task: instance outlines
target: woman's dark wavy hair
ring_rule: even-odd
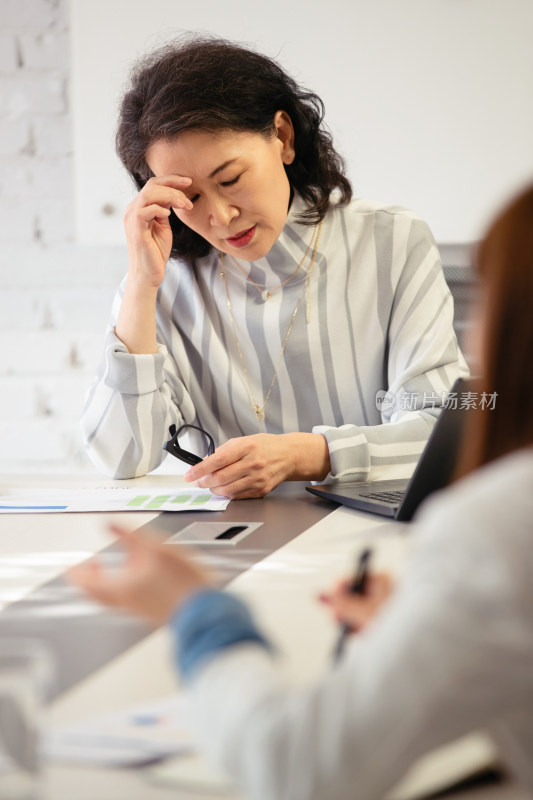
[[[276,111],[283,110],[289,114],[294,128],[296,154],[293,163],[285,167],[290,184],[307,202],[309,207],[301,214],[300,221],[310,225],[322,220],[330,205],[330,192],[337,188],[341,205],[348,203],[352,195],[351,185],[345,174],[344,161],[334,148],[331,135],[323,126],[324,104],[317,95],[302,88],[272,59],[227,40],[201,35],[186,35],[142,58],[133,68],[129,87],[122,100],[116,137],[117,154],[140,190],[153,174],[146,163],[146,154],[150,146],[159,139],[171,140],[188,130],[214,131],[227,130],[254,132],[271,137],[275,131],[273,121]],[[171,213],[170,222],[173,233],[172,256],[205,256],[212,246]]]

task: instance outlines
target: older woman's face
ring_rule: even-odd
[[[294,157],[292,125],[287,113],[279,111],[274,118],[277,134],[268,139],[261,134],[228,130],[212,133],[188,130],[172,141],[158,140],[148,149],[147,162],[157,177],[174,176],[190,177],[192,183],[183,191],[193,204],[193,209],[174,208],[175,213],[182,222],[221,251],[249,261],[256,260],[266,255],[279,236],[285,223],[289,206],[290,188],[284,165],[292,162]]]

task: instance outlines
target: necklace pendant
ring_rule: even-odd
[[[309,269],[300,294],[292,315],[282,346],[270,386],[264,398],[263,407],[260,407],[256,401],[238,336],[229,294],[227,278],[224,267],[224,253],[220,252],[220,261],[221,271],[219,275],[223,279],[229,316],[242,368],[245,381],[247,385],[252,406],[258,422],[261,423],[266,419],[265,408],[277,379],[279,370],[283,359],[287,343],[293,327],[298,310],[307,292],[307,321],[310,321],[310,282],[317,255],[322,223],[320,222],[315,228],[313,235],[305,253],[295,271],[281,283],[271,290],[263,289],[247,275],[236,259],[232,258],[239,270],[244,273],[246,278],[257,290],[264,302],[271,298],[272,294],[292,280],[305,261],[310,250],[312,251]]]

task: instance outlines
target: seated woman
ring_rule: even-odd
[[[383,578],[370,579],[365,597],[350,596],[342,583],[327,598],[337,618],[363,631],[352,638],[340,662],[314,686],[296,691],[281,681],[270,649],[242,602],[229,594],[212,590],[199,568],[166,546],[123,531],[121,535],[130,558],[118,572],[106,573],[98,562],[73,570],[73,579],[98,600],[149,617],[155,624],[169,619],[176,639],[179,667],[189,686],[204,746],[243,786],[247,797],[267,800],[379,799],[418,756],[478,727],[489,728],[510,768],[533,791],[533,375],[530,367],[533,339],[533,186],[515,201],[493,225],[479,252],[479,267],[484,285],[480,392],[498,393],[495,409],[482,411],[479,405],[465,439],[460,481],[428,501],[413,526],[418,545],[406,575],[389,597]]]
[[[214,38],[187,38],[156,52],[140,63],[122,103],[117,136],[118,154],[140,191],[125,213],[125,227],[130,257],[129,272],[118,293],[97,378],[89,392],[81,424],[88,453],[99,468],[121,479],[142,475],[160,465],[170,425],[196,425],[212,434],[217,452],[189,472],[188,479],[232,498],[262,496],[284,480],[352,480],[410,476],[428,437],[444,396],[458,376],[468,373],[453,332],[453,302],[442,273],[439,254],[428,227],[414,212],[352,198],[352,189],[323,122],[323,104],[317,96],[301,88],[273,60],[238,45]],[[193,447],[201,447],[203,439],[192,427],[189,432]],[[380,408],[379,397],[386,390],[391,401]]]

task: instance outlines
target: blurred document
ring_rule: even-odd
[[[187,729],[188,711],[186,700],[182,695],[171,695],[142,706],[101,716],[82,723],[52,731],[44,736],[43,757],[48,761],[110,767],[135,766],[151,763],[181,753],[190,752],[193,747],[192,738]]]

